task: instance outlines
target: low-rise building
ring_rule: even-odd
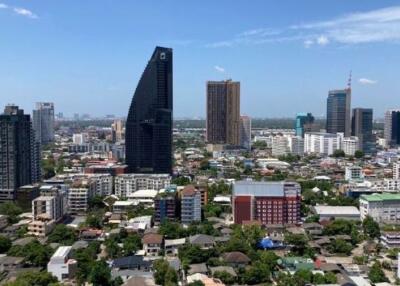
[[[312,208],[315,214],[319,216],[320,220],[321,221],[325,220],[338,219],[359,220],[360,218],[360,212],[356,207],[352,206],[328,206],[316,205],[318,206],[313,206]]]
[[[70,279],[74,277],[77,269],[77,261],[71,258],[70,254],[71,252],[71,246],[60,246],[56,251],[51,258],[47,266],[47,271],[57,278],[61,282],[66,279]]]
[[[90,180],[76,180],[72,185],[69,190],[68,197],[68,205],[70,214],[86,214],[88,207],[89,200],[94,196],[95,192],[95,182]]]
[[[368,216],[372,217],[376,222],[381,223],[389,223],[396,224],[400,223],[400,194],[382,193],[383,194],[362,195],[360,198],[360,214],[362,221]]]
[[[345,171],[345,180],[349,181],[353,181],[362,180],[364,177],[363,171],[361,167],[357,166],[346,166]]]
[[[382,239],[379,241],[383,244],[382,245],[388,248],[399,248],[400,246],[400,232],[392,231],[388,232],[382,232],[380,239]]]
[[[163,236],[158,234],[152,233],[148,233],[143,236],[142,240],[143,248],[145,255],[152,256],[157,256],[160,252],[162,250]]]

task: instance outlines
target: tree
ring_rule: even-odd
[[[339,150],[339,148],[337,151],[336,149],[332,155],[332,157],[338,158],[343,157],[341,158],[345,157],[345,154],[343,150]]]
[[[0,214],[8,216],[8,222],[11,223],[16,223],[18,220],[17,216],[21,214],[22,213],[22,209],[14,203],[12,202],[5,202],[1,204],[0,205]]]
[[[340,254],[350,255],[353,248],[351,244],[342,239],[337,239],[333,241],[332,241],[328,248],[330,252]]]
[[[342,219],[338,219],[329,223],[324,229],[324,234],[327,235],[338,235],[347,234],[351,233],[355,226],[354,222],[347,220]]]
[[[172,179],[171,183],[179,186],[184,186],[190,184],[191,182],[190,178],[189,178],[185,176],[180,176],[182,177],[177,177]]]
[[[368,278],[370,279],[372,283],[387,282],[389,282],[388,278],[385,275],[382,269],[381,265],[377,260],[372,266],[368,274]]]
[[[298,280],[299,285],[305,285],[312,282],[313,278],[313,274],[310,270],[302,269],[297,271],[296,272],[294,275],[294,279],[295,278],[297,282]]]
[[[123,247],[124,253],[125,255],[129,255],[136,252],[138,250],[142,248],[142,244],[140,236],[136,234],[130,234],[132,235],[128,235],[123,241]]]
[[[89,213],[86,219],[86,225],[90,227],[97,228],[101,228],[103,223],[102,220],[102,215],[101,215],[97,213]]]
[[[97,195],[88,200],[88,204],[90,209],[101,209],[105,207],[105,205],[101,196]]]
[[[308,249],[307,243],[308,245],[308,240],[306,236],[302,234],[292,234],[289,233],[285,234],[284,240],[286,244],[292,246],[291,251],[292,251],[297,254],[303,256],[306,251],[307,247]]]
[[[104,260],[99,260],[101,261],[95,261],[92,266],[88,276],[88,282],[92,283],[93,285],[94,286],[109,286],[111,283],[111,273],[110,269],[107,264]]]
[[[240,277],[242,281],[240,282],[247,284],[254,285],[252,284],[257,284],[269,281],[270,279],[271,273],[269,267],[258,261],[255,261],[252,266],[244,272],[244,274]]]
[[[185,229],[183,229],[179,223],[168,221],[170,220],[164,220],[161,224],[158,232],[164,236],[169,239],[174,239],[184,237],[186,236],[186,232]]]
[[[52,255],[53,251],[49,246],[45,246],[41,244],[36,240],[35,240],[23,246],[13,246],[8,250],[7,254],[10,256],[17,256],[24,257],[26,262],[34,266],[41,267],[45,267],[50,259],[51,255]]]
[[[325,280],[325,283],[328,284],[336,284],[337,282],[337,276],[332,272],[327,272],[327,274],[326,272],[324,276]]]
[[[8,251],[11,248],[12,244],[10,239],[6,237],[2,236],[0,236],[0,253],[4,253]]]
[[[354,157],[358,159],[360,159],[364,157],[364,154],[362,150],[356,150],[354,154]]]
[[[8,283],[5,284],[5,286],[26,286],[30,285],[41,286],[53,286],[60,285],[56,282],[58,282],[57,278],[53,276],[49,273],[45,271],[29,271],[25,272],[19,273],[15,281]]]
[[[50,234],[49,234],[48,238],[48,242],[53,243],[59,243],[63,245],[72,245],[77,239],[77,235],[74,230],[70,228],[63,224],[58,224]]]
[[[378,223],[374,221],[372,217],[368,216],[363,220],[362,224],[363,230],[366,235],[372,239],[381,237],[380,236],[380,228]]]
[[[99,252],[100,247],[100,243],[96,241],[92,241],[94,242],[90,242],[87,248],[79,249],[73,252],[73,258],[77,260],[77,265],[78,263],[76,278],[77,276],[78,285],[83,284],[87,279],[87,277],[91,270],[93,264],[97,257],[97,253]]]
[[[229,273],[225,271],[216,271],[213,276],[215,278],[216,278],[220,279],[223,283],[227,285],[231,285],[235,283],[235,277]]]
[[[173,268],[169,266],[169,264],[166,260],[160,259],[155,261],[153,265],[154,271],[154,277],[156,284],[161,285],[166,285],[170,283],[172,283],[172,285],[176,285],[178,282],[178,277],[176,272]]]

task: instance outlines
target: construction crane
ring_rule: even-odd
[[[347,89],[351,90],[351,86],[352,76],[352,71],[350,71],[347,85]]]

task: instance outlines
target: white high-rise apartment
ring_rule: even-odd
[[[288,144],[290,153],[295,154],[293,155],[298,155],[302,156],[304,153],[304,139],[300,136],[289,136],[288,139]]]
[[[305,133],[304,144],[304,153],[311,154],[315,154],[326,155],[328,156],[333,154],[335,150],[341,149],[341,144],[342,134],[336,134],[317,132],[311,132],[309,133]]]
[[[88,140],[87,136],[88,138],[87,134],[83,133],[79,133],[77,134],[73,134],[73,143],[79,145],[81,145],[87,143],[87,138]]]
[[[33,112],[33,128],[35,131],[35,137],[38,142],[44,145],[54,141],[54,104],[50,102],[36,102],[36,108]]]
[[[285,155],[289,153],[288,138],[285,136],[281,135],[277,135],[272,138],[272,156],[278,157],[279,156]]]

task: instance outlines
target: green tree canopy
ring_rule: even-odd
[[[10,239],[6,237],[2,236],[0,236],[0,253],[4,253],[8,251],[11,248],[12,244]]]
[[[385,275],[382,269],[381,265],[377,260],[371,267],[369,273],[368,272],[368,277],[371,281],[373,283],[385,282],[389,282],[388,278]]]
[[[63,245],[72,245],[77,239],[77,235],[75,231],[69,227],[63,224],[58,224],[54,229],[49,235],[48,238],[48,242],[53,243],[59,243]]]

